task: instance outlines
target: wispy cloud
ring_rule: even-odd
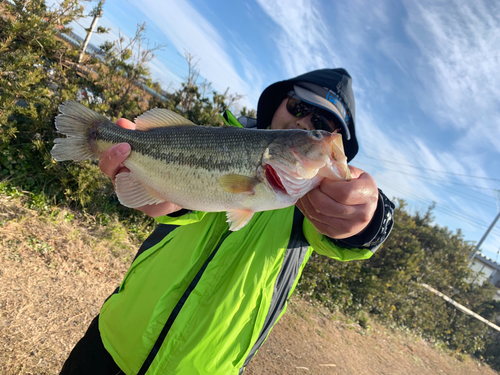
[[[488,1],[469,2],[461,0],[454,0],[445,2],[428,1],[424,2],[406,1],[408,17],[406,31],[420,51],[418,74],[422,82],[422,90],[419,101],[422,108],[426,111],[432,111],[437,114],[441,127],[457,130],[464,135],[457,142],[457,146],[468,150],[480,147],[488,147],[500,151],[500,109],[499,105],[500,89],[500,56],[497,49],[500,44],[500,3]]]
[[[353,165],[358,165],[372,175],[380,188],[389,196],[404,197],[415,200],[421,200],[423,196],[427,205],[440,199],[426,181],[420,178],[420,173],[414,169],[404,167],[405,164],[410,165],[425,166],[429,168],[441,167],[433,152],[429,150],[423,141],[416,138],[403,138],[396,142],[393,137],[380,127],[381,119],[372,111],[360,111],[357,120],[357,132],[361,150],[359,156],[353,161]]]
[[[277,32],[273,33],[276,45],[280,54],[286,76],[292,77],[310,70],[328,67],[334,67],[340,60],[332,48],[332,40],[329,36],[330,32],[321,13],[321,4],[316,1],[303,0],[291,2],[283,0],[256,0],[264,11],[278,26]]]
[[[228,51],[229,47],[226,42],[213,25],[186,1],[172,1],[146,0],[141,3],[141,7],[148,10],[147,15],[152,22],[166,35],[176,49],[182,54],[186,51],[195,55],[201,74],[213,83],[213,87],[219,92],[223,92],[229,87],[231,92],[236,92],[240,94],[247,94],[252,91],[245,78],[240,76]],[[248,107],[255,105],[243,99],[242,104]]]
[[[181,87],[181,83],[185,80],[182,78],[175,74],[158,59],[154,58],[147,64],[153,77],[157,79],[161,85],[162,89],[168,92],[172,92]]]

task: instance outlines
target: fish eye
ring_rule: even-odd
[[[319,141],[323,139],[323,136],[321,132],[317,130],[313,130],[315,131],[310,131],[308,134],[310,138],[314,140]]]

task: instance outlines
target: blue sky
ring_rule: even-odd
[[[429,1],[357,0],[337,2],[321,0],[301,1],[263,0],[222,1],[106,0],[103,16],[97,24],[112,28],[108,36],[95,35],[90,42],[98,46],[105,39],[116,39],[119,31],[131,37],[138,23],[147,22],[147,39],[153,44],[167,44],[163,51],[158,51],[150,66],[154,78],[171,91],[175,90],[187,75],[187,64],[183,57],[185,50],[196,57],[202,80],[206,78],[218,92],[224,92],[229,86],[230,92],[245,95],[239,105],[255,109],[259,95],[270,84],[314,69],[344,67],[352,74],[356,101],[356,126],[361,150],[351,164],[370,173],[387,196],[406,199],[412,211],[425,211],[434,201],[436,223],[454,230],[460,228],[466,240],[478,242],[499,210],[500,198],[494,189],[500,189],[500,8],[500,2],[487,0],[466,1],[458,0]],[[495,260],[500,247],[500,221],[481,248],[484,254]],[[73,27],[76,34],[83,35],[90,22],[90,18]]]

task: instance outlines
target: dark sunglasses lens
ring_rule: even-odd
[[[287,109],[289,113],[295,116],[300,112],[299,103],[300,103],[300,99],[298,99],[292,96],[289,96],[288,99],[286,106]]]
[[[323,130],[327,131],[332,132],[335,130],[331,123],[332,121],[327,119],[325,116],[315,113],[312,118],[311,121],[316,130]]]
[[[320,109],[301,100],[293,91],[288,94],[288,99],[286,105],[287,111],[294,116],[301,118],[308,115],[313,111],[314,111],[313,115],[311,119],[312,124],[316,130],[323,130],[327,131],[332,132],[336,131],[341,132],[342,128],[338,123],[337,119],[330,119],[333,115],[328,115],[327,113]]]
[[[286,106],[288,112],[294,116],[299,117],[303,117],[307,115],[313,110],[312,106],[309,105],[301,100],[301,99],[294,95],[290,95],[288,98]]]

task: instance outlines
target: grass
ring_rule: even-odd
[[[127,229],[115,219],[108,217],[106,226],[102,226],[96,217],[55,207],[35,207],[29,196],[16,192],[4,193],[0,196],[0,311],[0,374],[55,374],[59,372],[64,360],[80,338],[106,298],[120,283],[138,247],[136,237],[128,234]]]

